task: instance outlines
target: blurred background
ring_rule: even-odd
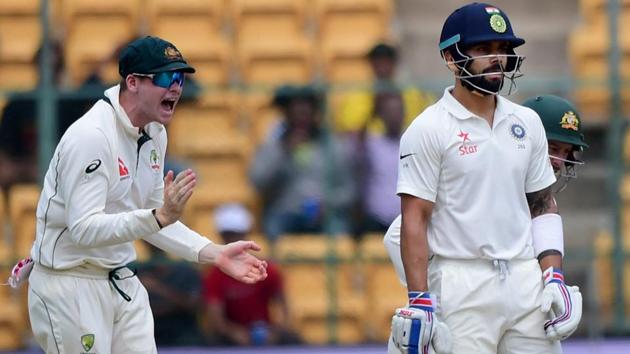
[[[400,211],[395,191],[398,139],[410,121],[428,105],[432,104],[453,81],[439,54],[437,44],[443,22],[450,13],[466,1],[387,0],[0,0],[0,272],[6,279],[15,260],[28,256],[35,232],[35,213],[41,180],[58,139],[66,128],[118,81],[117,58],[120,47],[140,36],[155,35],[173,42],[198,72],[188,77],[183,96],[168,127],[167,167],[176,171],[190,167],[199,173],[200,182],[186,209],[183,222],[216,242],[246,238],[258,241],[273,266],[273,276],[260,286],[243,288],[209,268],[185,264],[138,240],[136,244],[140,276],[148,289],[156,321],[156,339],[159,346],[363,345],[386,342],[393,309],[406,303],[406,291],[398,282],[381,242],[385,229]],[[630,182],[625,173],[630,151],[625,130],[630,108],[630,0],[492,1],[508,14],[517,35],[528,41],[516,52],[526,56],[518,92],[509,97],[517,103],[536,94],[557,94],[577,104],[588,145],[578,175],[558,197],[565,228],[565,271],[568,283],[580,286],[585,299],[583,321],[573,338],[583,349],[590,340],[630,336],[630,212]],[[16,291],[0,286],[0,350],[32,349],[26,304],[26,288]]]

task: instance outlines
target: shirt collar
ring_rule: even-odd
[[[137,127],[133,126],[127,114],[124,109],[120,104],[119,99],[120,89],[120,85],[116,85],[104,91],[104,95],[109,98],[115,111],[116,118],[121,124],[126,132],[135,138],[138,138],[141,134],[141,130]],[[159,132],[164,127],[158,123],[148,123],[144,128],[145,132],[151,137],[155,132]]]
[[[451,92],[455,86],[450,86],[445,89],[444,94],[441,100],[443,107],[454,116],[459,119],[467,119],[473,117],[477,116],[471,112],[452,96]],[[496,95],[497,99],[497,105],[496,105],[494,118],[495,124],[514,112],[514,106],[509,101],[500,95]]]

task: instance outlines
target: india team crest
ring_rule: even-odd
[[[94,345],[95,339],[95,335],[93,334],[88,334],[81,336],[81,344],[85,352],[89,352],[92,348]]]
[[[510,129],[510,133],[515,139],[520,141],[524,139],[526,135],[526,131],[525,130],[520,124],[515,123],[511,125]]]
[[[499,14],[493,14],[490,18],[490,25],[493,30],[498,33],[504,33],[507,29],[507,25],[504,18]]]
[[[579,123],[579,119],[576,114],[572,111],[567,111],[569,112],[565,112],[565,113],[561,119],[560,124],[562,128],[566,129],[570,129],[576,131],[578,131],[580,122]]]

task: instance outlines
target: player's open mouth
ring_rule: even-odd
[[[172,98],[168,98],[161,101],[161,108],[168,112],[172,112],[174,109],[176,103],[176,99]]]

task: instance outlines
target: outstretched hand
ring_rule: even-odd
[[[175,178],[173,171],[168,171],[164,179],[164,203],[162,207],[156,210],[156,216],[162,226],[167,226],[177,221],[181,216],[184,209],[185,205],[190,198],[196,185],[196,175],[191,169],[187,169],[179,173]]]
[[[237,241],[224,245],[218,246],[220,249],[217,255],[214,263],[224,273],[244,283],[252,284],[264,280],[267,276],[267,265],[266,261],[257,258],[248,251],[258,251],[262,248],[252,241]]]

